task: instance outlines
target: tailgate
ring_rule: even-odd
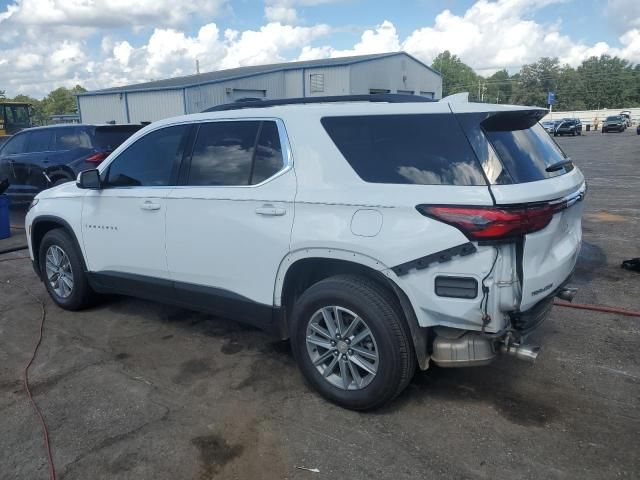
[[[542,299],[552,293],[568,279],[572,273],[581,247],[581,218],[583,209],[582,194],[578,192],[574,197],[572,205],[556,214],[548,226],[542,230],[525,236],[522,258],[522,295],[520,310],[525,311]]]
[[[580,172],[577,168],[562,176],[527,184],[490,186],[498,204],[518,204],[546,202],[562,204],[563,208],[554,215],[550,223],[543,229],[524,236],[522,252],[518,266],[522,290],[520,310],[525,311],[547,296],[551,294],[569,278],[575,266],[580,249],[582,236],[581,223],[586,185]],[[513,190],[516,186],[518,191]]]
[[[541,228],[534,228],[517,241],[520,246],[516,265],[520,282],[521,292],[520,311],[526,311],[538,302],[551,294],[569,278],[574,268],[581,245],[581,219],[585,189],[584,177],[578,168],[571,164],[570,160],[538,122],[545,110],[511,107],[496,111],[476,112],[472,110],[490,107],[468,104],[454,106],[460,112],[458,116],[477,155],[485,169],[496,207],[524,208],[532,211],[548,209],[552,215],[547,225]]]

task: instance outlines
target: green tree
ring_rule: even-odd
[[[512,100],[513,103],[527,105],[545,107],[547,106],[547,95],[549,91],[557,91],[558,83],[560,75],[560,64],[557,58],[542,57],[537,62],[523,66],[519,74],[518,82],[515,82]]]
[[[512,93],[512,80],[507,71],[503,69],[496,72],[484,81],[484,101],[488,103],[508,103],[511,101]]]
[[[55,114],[70,114],[77,113],[77,103],[75,94],[84,92],[87,90],[77,84],[74,88],[70,89],[63,87],[58,88],[50,92],[42,101],[42,109],[44,114],[48,117]]]
[[[434,60],[431,67],[438,71],[442,74],[443,82],[443,97],[451,94],[470,91],[470,98],[477,99],[478,82],[481,78],[474,72],[472,68],[465,64],[455,55],[452,55],[448,50],[439,54]]]
[[[599,57],[591,57],[583,62],[576,70],[584,85],[583,99],[588,108],[592,109],[607,108],[619,108],[635,106],[640,104],[640,98],[638,94],[638,70],[627,61],[620,58],[603,55]]]

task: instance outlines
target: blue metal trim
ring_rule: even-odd
[[[124,91],[125,107],[126,115],[126,119],[127,123],[130,123],[130,117],[128,101],[128,93]]]
[[[204,85],[208,85],[269,74],[294,70],[303,70],[311,68],[327,68],[351,65],[361,63],[378,60],[398,55],[405,55],[417,62],[432,72],[442,77],[441,73],[435,70],[414,57],[404,52],[394,52],[373,58],[350,61],[346,60],[343,62],[324,65],[318,65],[311,67],[293,66],[289,67],[285,67],[248,74],[232,76],[209,81],[205,81],[184,85],[178,85],[163,87],[154,87],[138,89],[128,89],[124,86],[121,90],[116,90],[89,92],[78,94],[78,96],[87,96],[110,95],[128,92],[129,93],[158,91],[187,89]]]

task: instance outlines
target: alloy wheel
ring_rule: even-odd
[[[312,363],[325,380],[334,386],[344,390],[360,390],[370,384],[377,374],[379,363],[379,353],[375,339],[372,332],[364,319],[348,309],[338,306],[327,306],[320,309],[313,314],[307,326],[306,337],[307,352]]]
[[[51,245],[47,250],[45,258],[46,262],[45,268],[48,281],[51,287],[58,297],[63,298],[68,298],[73,291],[74,282],[72,269],[69,258],[62,248],[57,245]]]

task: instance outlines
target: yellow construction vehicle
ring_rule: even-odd
[[[2,144],[8,137],[21,130],[32,126],[30,115],[30,103],[23,102],[7,101],[0,99],[0,144]]]

